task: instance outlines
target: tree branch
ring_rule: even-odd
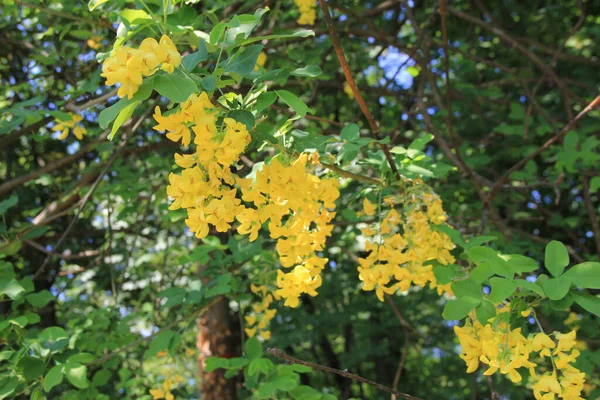
[[[392,394],[398,397],[410,400],[423,400],[421,398],[397,391],[367,379],[355,374],[351,373],[346,370],[340,370],[301,360],[291,356],[283,352],[277,348],[270,348],[266,351],[272,355],[283,359],[292,363],[306,366],[315,369],[334,374],[340,375],[346,378],[361,382],[374,387],[378,389]]]

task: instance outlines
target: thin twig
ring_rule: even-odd
[[[335,29],[333,23],[326,0],[323,0],[319,2],[327,23],[328,28],[336,54],[342,68],[346,80],[349,85],[362,112],[366,118],[373,133],[376,139],[380,141],[381,137],[379,128],[375,120],[357,86],[349,66],[346,60],[344,52],[341,46],[339,38]],[[382,143],[378,143],[384,154],[387,161],[397,180],[401,180],[401,176],[387,146]]]
[[[423,400],[421,398],[397,391],[367,379],[355,374],[351,373],[346,370],[340,370],[301,360],[291,356],[276,348],[270,348],[266,351],[272,355],[283,359],[292,363],[306,366],[315,369],[330,373],[336,374],[346,378],[358,381],[374,387],[378,389],[395,395],[398,397],[411,400]]]
[[[140,118],[134,125],[121,143],[119,147],[110,158],[106,165],[90,189],[82,199],[80,203],[81,205],[69,224],[52,250],[50,254],[48,254],[39,269],[37,270],[32,279],[35,281],[45,269],[56,252],[66,239],[69,233],[74,226],[80,215],[88,202],[108,171],[123,149],[128,139],[137,129],[141,123],[147,116],[150,112],[152,108],[150,107]]]
[[[339,175],[348,178],[363,182],[372,184],[380,186],[384,183],[379,179],[357,174],[344,170],[332,164],[330,164],[323,162],[319,162],[322,166],[333,171]]]
[[[489,203],[497,190],[501,187],[509,176],[514,172],[518,170],[531,160],[550,147],[551,145],[560,140],[574,127],[576,123],[591,111],[598,105],[600,104],[600,94],[591,102],[573,119],[560,131],[535,151],[508,169],[496,182],[491,188],[487,197],[486,202]]]

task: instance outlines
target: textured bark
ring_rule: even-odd
[[[225,369],[218,369],[212,372],[205,372],[205,363],[207,358],[212,356],[224,358],[238,357],[241,351],[239,344],[239,327],[231,313],[227,299],[223,298],[207,310],[198,321],[198,329],[196,346],[198,350],[198,386],[201,400],[237,400],[237,387],[239,380],[236,376],[229,379],[224,378]],[[201,266],[198,272],[203,282],[207,283],[210,279],[202,275],[206,266]]]

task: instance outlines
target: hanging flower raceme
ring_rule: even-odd
[[[113,50],[111,54],[103,63],[103,73],[100,75],[106,78],[106,85],[111,86],[116,84],[120,84],[118,91],[119,98],[127,96],[130,100],[143,82],[143,76],[151,76],[160,69],[170,74],[181,64],[181,56],[171,39],[167,36],[163,36],[158,43],[154,38],[145,38],[138,49],[126,46],[120,46]]]
[[[447,235],[433,229],[432,225],[443,223],[446,219],[439,197],[415,186],[415,190],[410,190],[408,195],[388,196],[381,198],[380,206],[375,205],[365,198],[362,215],[373,216],[381,214],[380,218],[363,229],[362,233],[371,239],[366,242],[366,251],[370,252],[367,257],[359,259],[359,277],[363,283],[363,290],[370,291],[374,290],[379,300],[384,301],[384,295],[407,290],[414,284],[423,288],[428,282],[431,288],[437,288],[439,294],[446,292],[451,293],[450,284],[438,285],[431,265],[424,265],[429,261],[435,260],[441,264],[446,265],[454,263],[455,259],[449,252],[455,247]],[[395,205],[402,205],[402,215],[396,210]]]
[[[531,386],[536,400],[545,400],[559,398],[566,400],[584,400],[580,395],[584,387],[584,374],[573,366],[580,352],[574,348],[577,343],[575,339],[576,332],[572,331],[567,334],[555,333],[551,335],[540,333],[532,334],[526,337],[522,333],[520,328],[512,329],[502,314],[510,313],[510,305],[504,304],[497,309],[498,314],[484,325],[471,316],[463,327],[454,326],[454,330],[459,340],[462,350],[460,356],[467,364],[467,373],[475,372],[480,364],[486,366],[484,375],[489,376],[498,372],[507,376],[514,383],[522,382],[522,376],[518,369],[529,369]],[[547,371],[549,366],[553,370],[539,374],[537,370]],[[558,341],[553,340],[550,336],[554,336]]]
[[[269,291],[266,285],[257,285],[251,284],[250,286],[251,292],[260,298],[260,300],[252,305],[251,310],[245,317],[246,326],[245,329],[246,334],[250,337],[259,336],[265,340],[269,340],[271,336],[271,332],[268,328],[277,311],[276,309],[270,307],[274,299],[274,297]]]
[[[80,123],[84,118],[80,115],[75,113],[69,112],[71,119],[67,121],[62,121],[58,119],[55,120],[56,123],[52,129],[54,131],[60,131],[61,135],[57,138],[60,140],[64,140],[68,135],[71,129],[78,140],[82,140],[83,136],[88,132]]]
[[[297,23],[301,25],[314,25],[316,17],[316,0],[294,0],[298,8],[300,13],[300,17],[298,18]]]

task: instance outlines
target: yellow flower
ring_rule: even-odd
[[[348,82],[344,82],[343,86],[343,90],[344,92],[350,100],[354,100],[355,97],[354,92],[353,92],[351,87]]]
[[[297,23],[301,25],[313,25],[316,18],[316,0],[294,0],[298,8],[300,13],[300,17],[298,18]]]
[[[256,327],[254,328],[246,328],[244,329],[248,337],[254,337],[256,334]]]
[[[160,351],[157,353],[157,357],[163,357],[167,355],[168,353],[168,351],[164,350],[162,351]]]
[[[92,36],[86,42],[88,46],[94,50],[97,50],[101,48],[102,46],[102,41],[103,37],[101,36]]]
[[[271,337],[271,332],[267,330],[263,331],[260,331],[260,336],[265,340],[269,340]]]
[[[265,64],[267,59],[267,56],[265,52],[261,51],[257,59],[256,66],[254,67],[254,71],[258,71],[259,69],[259,67],[264,67]]]
[[[148,392],[153,396],[153,400],[157,400],[165,398],[165,392],[161,389],[152,389]]]
[[[253,326],[256,322],[256,317],[255,315],[253,316],[245,316],[246,323],[247,323],[249,327]]]
[[[87,132],[86,130],[79,122],[83,120],[82,116],[78,114],[70,112],[69,114],[71,119],[67,121],[62,121],[58,119],[55,119],[55,123],[56,123],[52,129],[54,131],[61,131],[61,135],[57,138],[60,140],[64,140],[68,135],[70,129],[72,129],[74,134],[78,140],[81,140]]]
[[[363,201],[363,211],[365,215],[370,216],[374,216],[377,211],[377,206],[373,204],[366,198]]]
[[[547,335],[543,333],[539,333],[534,336],[532,343],[532,347],[533,351],[539,352],[542,357],[546,356],[550,356],[551,352],[549,350],[555,348],[555,342]]]

